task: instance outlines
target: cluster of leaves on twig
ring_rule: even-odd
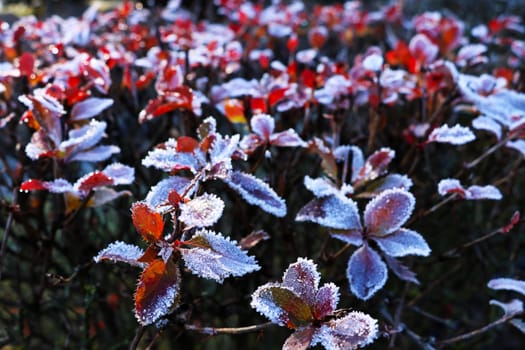
[[[371,9],[357,0],[335,5],[312,5],[297,1],[274,1],[270,6],[248,1],[195,2],[194,7],[211,17],[202,21],[175,0],[164,6],[126,1],[106,13],[91,7],[80,18],[23,18],[11,24],[0,22],[0,146],[0,192],[5,219],[0,256],[0,301],[9,307],[0,313],[1,320],[17,320],[20,326],[6,328],[5,342],[25,342],[29,346],[87,345],[103,347],[117,330],[134,349],[142,342],[170,341],[168,327],[178,331],[173,343],[194,344],[194,331],[210,335],[281,331],[267,328],[278,324],[294,331],[280,342],[250,338],[250,345],[303,349],[319,345],[327,349],[351,349],[365,346],[438,348],[480,336],[506,321],[524,332],[522,301],[490,302],[503,308],[505,316],[472,331],[473,324],[482,324],[488,315],[477,304],[467,311],[477,318],[471,322],[452,306],[483,286],[524,292],[517,264],[523,253],[519,230],[525,155],[525,27],[519,17],[503,15],[471,28],[450,13],[426,12],[407,19],[402,1]],[[137,284],[130,283],[136,274],[106,266],[93,266],[100,261],[122,262],[141,269]],[[132,341],[129,336],[131,298],[139,326]],[[236,327],[210,326],[226,313]],[[58,309],[59,319],[38,321],[27,315],[51,314]],[[47,322],[58,335],[51,340],[42,330]],[[223,285],[219,286],[185,275],[189,273]],[[253,308],[271,321],[265,324],[248,304]],[[321,273],[330,281],[319,287]],[[399,278],[387,280],[389,271]],[[243,321],[257,324],[241,328]]]

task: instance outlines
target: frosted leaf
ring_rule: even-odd
[[[26,145],[25,150],[26,155],[33,160],[38,160],[41,156],[46,154],[52,150],[47,140],[47,136],[43,129],[33,132],[30,142]]]
[[[361,230],[361,224],[356,203],[352,200],[346,197],[339,195],[332,195],[326,197],[316,198],[305,205],[298,213],[296,217],[296,221],[307,221],[314,222],[323,226],[336,229],[349,230]]]
[[[438,193],[442,196],[444,196],[451,193],[455,193],[461,196],[461,197],[465,197],[465,190],[461,184],[459,180],[455,179],[448,178],[446,179],[442,179],[438,184]]]
[[[520,293],[525,296],[525,281],[518,280],[510,278],[497,278],[489,281],[487,286],[492,289],[499,290],[505,290],[514,291]]]
[[[286,340],[282,348],[284,350],[305,350],[309,347],[313,337],[315,331],[315,327],[305,327],[305,328],[297,330],[290,335]]]
[[[113,184],[113,180],[106,175],[102,172],[98,171],[94,171],[83,176],[76,181],[74,185],[74,189],[82,193],[87,193],[96,188],[99,187],[111,185]]]
[[[102,172],[113,180],[114,185],[124,185],[131,184],[134,180],[134,169],[128,166],[124,165],[120,163],[114,163],[107,166]]]
[[[428,137],[427,142],[449,143],[455,145],[462,145],[472,141],[476,138],[472,131],[467,127],[456,124],[455,126],[451,127],[444,125],[440,127],[433,130]]]
[[[162,180],[152,187],[148,193],[145,199],[145,203],[149,206],[161,212],[168,209],[171,206],[167,205],[168,196],[171,191],[175,191],[178,193],[184,193],[187,187],[191,182],[186,178],[178,176],[172,176],[163,180]],[[189,196],[194,192],[192,188],[188,193]]]
[[[97,207],[101,206],[118,198],[124,196],[131,196],[131,192],[127,191],[116,191],[110,188],[102,187],[94,190],[93,195],[87,205],[89,207]]]
[[[253,132],[258,135],[262,137],[263,139],[268,141],[273,133],[275,126],[275,121],[270,115],[266,114],[258,114],[254,116],[250,121],[250,125]]]
[[[186,266],[190,270],[195,274],[201,277],[215,280],[221,284],[226,277],[235,276],[240,276],[260,269],[260,267],[252,256],[248,256],[246,252],[239,247],[236,242],[222,236],[214,232],[205,230],[200,230],[186,243],[196,242],[200,245],[193,248],[179,248]]]
[[[332,230],[329,232],[334,238],[338,239],[355,246],[361,246],[363,243],[363,234],[362,229],[357,229],[359,230]]]
[[[413,57],[423,64],[429,64],[433,62],[437,57],[439,53],[439,47],[432,42],[425,34],[420,33],[413,36],[409,43],[409,50]]]
[[[512,319],[508,322],[511,324],[521,331],[521,332],[525,334],[525,323],[524,321],[520,319],[515,318],[513,319]]]
[[[499,190],[495,186],[491,185],[487,185],[483,186],[474,185],[467,188],[466,199],[474,200],[479,199],[501,200],[503,196]]]
[[[97,146],[92,148],[88,150],[83,150],[78,152],[74,152],[71,156],[67,157],[67,161],[71,162],[72,161],[78,161],[99,162],[105,160],[112,156],[113,154],[120,153],[120,149],[118,146],[110,145],[103,145]]]
[[[502,128],[501,124],[497,122],[493,119],[486,116],[479,116],[472,121],[472,126],[476,129],[480,130],[484,130],[492,133],[496,136],[498,140],[501,138],[502,132]]]
[[[224,203],[220,198],[213,194],[204,193],[186,203],[180,204],[180,214],[179,219],[188,226],[193,227],[206,227],[214,224],[221,218],[224,208]]]
[[[269,140],[272,145],[282,147],[306,147],[307,144],[302,140],[295,130],[290,128],[284,131],[276,133],[271,135]]]
[[[321,320],[328,316],[332,315],[335,311],[337,307],[339,300],[339,287],[332,283],[325,283],[317,292],[314,307],[314,316],[317,320]]]
[[[285,201],[276,194],[272,188],[261,180],[250,174],[244,173],[238,171],[234,171],[224,180],[228,186],[229,186],[241,195],[243,199],[247,201],[250,204],[258,206],[263,210],[278,217],[282,217],[286,215],[286,208]]]
[[[150,263],[144,270],[140,277],[135,295],[135,315],[140,324],[144,326],[151,324],[169,313],[177,300],[180,290],[180,273],[177,266],[171,261],[165,264],[163,260],[157,259]]]
[[[203,139],[208,136],[216,133],[216,122],[215,118],[211,117],[205,118],[198,128],[197,133],[200,139]]]
[[[241,249],[246,250],[253,248],[256,245],[260,242],[266,240],[270,239],[270,236],[266,231],[262,230],[255,230],[257,231],[253,231],[249,234],[241,239],[239,243]]]
[[[113,105],[113,99],[107,98],[90,97],[82,101],[75,104],[72,109],[71,112],[70,120],[75,121],[87,119],[91,118],[99,114],[106,109]]]
[[[316,294],[320,279],[320,275],[315,264],[312,260],[300,258],[296,262],[290,265],[283,275],[283,281],[282,286],[289,288],[292,290],[309,305],[314,305]]]
[[[389,269],[399,278],[402,280],[414,283],[418,285],[420,284],[417,278],[415,273],[406,266],[396,259],[390,256],[385,254],[384,257]]]
[[[103,121],[92,120],[89,124],[79,128],[71,130],[68,135],[70,137],[65,141],[60,144],[60,148],[62,151],[66,151],[70,148],[74,147],[75,151],[81,150],[85,150],[94,146],[104,137],[107,124]]]
[[[377,320],[368,315],[358,311],[353,311],[344,317],[333,320],[323,324],[316,333],[311,345],[321,344],[327,350],[341,350],[356,349],[372,343],[376,339],[379,334],[378,329]]]
[[[365,209],[364,216],[364,222],[369,234],[379,236],[386,235],[395,231],[401,227],[408,219],[414,209],[415,203],[415,197],[409,192],[402,189],[394,189],[384,191],[368,203]]]
[[[400,189],[408,190],[412,187],[413,183],[411,179],[408,176],[400,174],[389,174],[385,176],[374,181],[368,183],[362,188],[357,197],[362,198],[369,198],[374,197],[386,190],[397,188]]]
[[[146,167],[153,167],[168,172],[175,170],[187,169],[194,173],[196,173],[202,166],[199,164],[198,159],[193,153],[187,152],[177,152],[175,148],[170,147],[164,148],[158,147],[148,152],[147,156],[142,161],[142,165]]]
[[[355,178],[354,182],[364,182],[373,180],[380,176],[386,172],[388,166],[395,157],[395,151],[389,148],[381,148],[368,157],[362,168],[358,172]]]
[[[97,264],[103,260],[109,260],[113,262],[124,262],[134,266],[144,267],[143,263],[137,261],[144,253],[142,249],[134,245],[125,243],[120,241],[115,241],[99,252],[93,259]]]
[[[273,323],[283,326],[285,325],[285,316],[284,318],[285,311],[281,307],[277,305],[273,297],[271,292],[272,288],[281,288],[280,284],[276,283],[268,283],[257,288],[252,294],[251,307],[267,318]]]
[[[387,268],[378,253],[366,245],[364,245],[354,252],[349,260],[346,272],[350,285],[351,292],[360,299],[367,300],[383,287],[387,279]]]
[[[506,147],[513,149],[521,153],[522,156],[525,157],[525,140],[521,139],[517,139],[519,140],[509,141],[506,143]]]
[[[333,154],[336,160],[343,163],[349,159],[351,162],[351,181],[354,182],[359,174],[359,172],[363,167],[365,162],[363,154],[360,148],[356,146],[343,145],[335,148]]]
[[[339,191],[331,181],[325,178],[319,178],[313,179],[307,175],[304,179],[304,184],[307,189],[313,193],[315,197],[323,197],[337,194]]]
[[[75,191],[72,184],[67,181],[67,180],[59,178],[52,181],[47,182],[43,182],[46,188],[49,192],[56,193],[60,193],[73,192]]]
[[[495,300],[490,300],[489,304],[494,305],[500,307],[503,311],[505,315],[509,315],[523,312],[524,310],[523,302],[522,301],[517,299],[513,299],[513,300],[507,303],[505,303]]]
[[[240,135],[237,134],[230,137],[222,137],[221,135],[217,134],[212,146],[209,152],[210,157],[212,166],[221,163],[225,165],[227,169],[231,169],[231,159],[238,146]]]
[[[393,257],[402,257],[408,255],[428,256],[430,254],[431,250],[423,237],[417,232],[410,230],[401,228],[393,233],[380,237],[373,237],[373,238],[384,253]]]
[[[377,72],[381,70],[383,65],[384,61],[382,56],[377,54],[371,54],[373,55],[368,55],[362,62],[362,66],[367,70]]]

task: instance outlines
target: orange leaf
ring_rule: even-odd
[[[162,216],[158,213],[153,210],[145,203],[137,202],[132,205],[132,220],[134,225],[137,230],[142,236],[146,241],[153,243],[157,241],[161,238],[164,226],[164,222]]]
[[[247,123],[244,113],[244,107],[242,101],[238,99],[227,99],[224,103],[224,108],[225,114],[229,121],[233,123],[240,123],[244,124]]]
[[[135,313],[137,318],[142,325],[147,325],[153,323],[161,317],[169,313],[173,305],[176,301],[179,293],[180,276],[176,265],[171,260],[166,263],[161,259],[157,259],[150,263],[144,270],[139,280],[135,296]]]
[[[177,139],[177,143],[176,148],[177,152],[185,152],[189,153],[194,151],[198,146],[198,144],[199,144],[197,140],[191,137],[186,136],[182,136],[178,138]]]

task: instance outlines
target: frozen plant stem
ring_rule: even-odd
[[[472,168],[478,164],[487,157],[493,153],[498,149],[507,143],[511,138],[512,137],[507,136],[501,140],[486,151],[477,158],[472,161],[468,163],[464,164],[464,168],[468,169]]]
[[[224,328],[204,327],[200,327],[188,324],[184,326],[186,330],[193,331],[208,335],[229,334],[239,334],[255,332],[268,328],[274,324],[271,322],[261,324],[248,326],[244,327]]]
[[[472,338],[486,332],[499,325],[507,322],[519,315],[523,314],[523,312],[514,312],[504,316],[499,319],[480,328],[464,334],[451,338],[436,342],[436,347],[439,349],[452,344]]]

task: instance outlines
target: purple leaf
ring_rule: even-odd
[[[322,320],[328,316],[332,315],[335,311],[337,307],[339,300],[339,287],[332,283],[326,283],[318,290],[316,295],[314,307],[314,317],[318,320]]]
[[[270,144],[281,147],[306,147],[307,144],[302,140],[295,130],[291,129],[280,132],[274,134],[270,136]]]
[[[307,221],[314,222],[323,226],[336,229],[349,230],[361,230],[361,224],[356,203],[352,200],[341,195],[333,195],[325,197],[316,198],[305,205],[298,213],[296,217],[296,221]]]
[[[311,327],[306,327],[302,329],[299,329],[292,333],[286,340],[282,348],[284,350],[305,350],[309,347],[312,340],[314,334],[315,328],[310,326]]]
[[[417,279],[416,274],[412,271],[405,265],[400,262],[396,259],[390,256],[385,254],[384,257],[389,269],[399,278],[402,280],[414,283],[419,285],[419,280]]]
[[[423,237],[417,232],[410,230],[401,228],[394,232],[385,236],[377,237],[373,237],[373,238],[384,253],[393,257],[402,257],[408,255],[414,255],[427,256],[430,254],[431,250]]]
[[[279,217],[285,216],[287,211],[285,201],[276,194],[273,189],[255,176],[237,171],[233,171],[228,178],[224,179],[227,185],[239,193],[244,200],[253,205],[259,206],[262,210]]]
[[[322,325],[315,335],[311,345],[322,344],[326,350],[339,350],[356,349],[372,343],[378,337],[378,329],[377,320],[368,315],[358,311],[352,311],[343,318],[332,320]]]
[[[124,262],[136,266],[142,267],[145,265],[142,263],[137,261],[144,253],[142,249],[134,245],[125,243],[120,241],[115,241],[102,250],[93,258],[96,263],[98,263],[103,260],[110,260],[113,262]]]
[[[489,117],[485,116],[479,116],[472,121],[472,126],[476,129],[480,130],[484,130],[492,133],[496,136],[498,140],[501,138],[502,132],[502,127],[500,123]]]
[[[395,231],[401,227],[409,218],[414,208],[415,202],[414,196],[408,191],[400,189],[391,189],[383,192],[368,203],[365,209],[364,216],[364,222],[369,234],[377,236],[386,235]]]
[[[499,290],[507,290],[514,291],[520,293],[525,296],[525,281],[518,280],[510,278],[497,278],[489,281],[487,286],[492,289]]]
[[[315,301],[317,291],[320,279],[320,275],[315,264],[311,260],[300,258],[296,262],[290,265],[284,274],[282,286],[290,289],[309,305],[313,305]]]
[[[70,120],[77,121],[91,118],[99,114],[106,109],[113,105],[113,99],[107,98],[103,98],[91,97],[77,103],[72,107]]]
[[[214,224],[221,218],[224,208],[224,203],[220,198],[213,194],[205,193],[185,203],[181,204],[179,220],[183,221],[187,226],[194,227],[206,227]]]
[[[355,246],[361,246],[363,243],[363,234],[362,229],[359,229],[355,230],[330,230],[329,232],[334,238],[338,239]]]
[[[450,128],[447,124],[433,130],[428,137],[427,142],[449,143],[455,145],[462,145],[475,140],[476,137],[468,127],[461,126],[458,124]]]
[[[189,240],[184,243],[195,247],[191,248],[179,248],[186,266],[191,271],[198,276],[209,279],[213,279],[220,283],[226,278],[230,276],[240,276],[260,269],[260,267],[252,256],[248,256],[245,251],[241,250],[237,243],[214,232],[205,230],[200,230]]]
[[[387,268],[378,253],[366,245],[364,245],[354,252],[350,258],[346,272],[348,278],[350,282],[350,288],[353,294],[360,299],[367,300],[375,294],[378,290],[382,288],[386,282],[387,278]]]

